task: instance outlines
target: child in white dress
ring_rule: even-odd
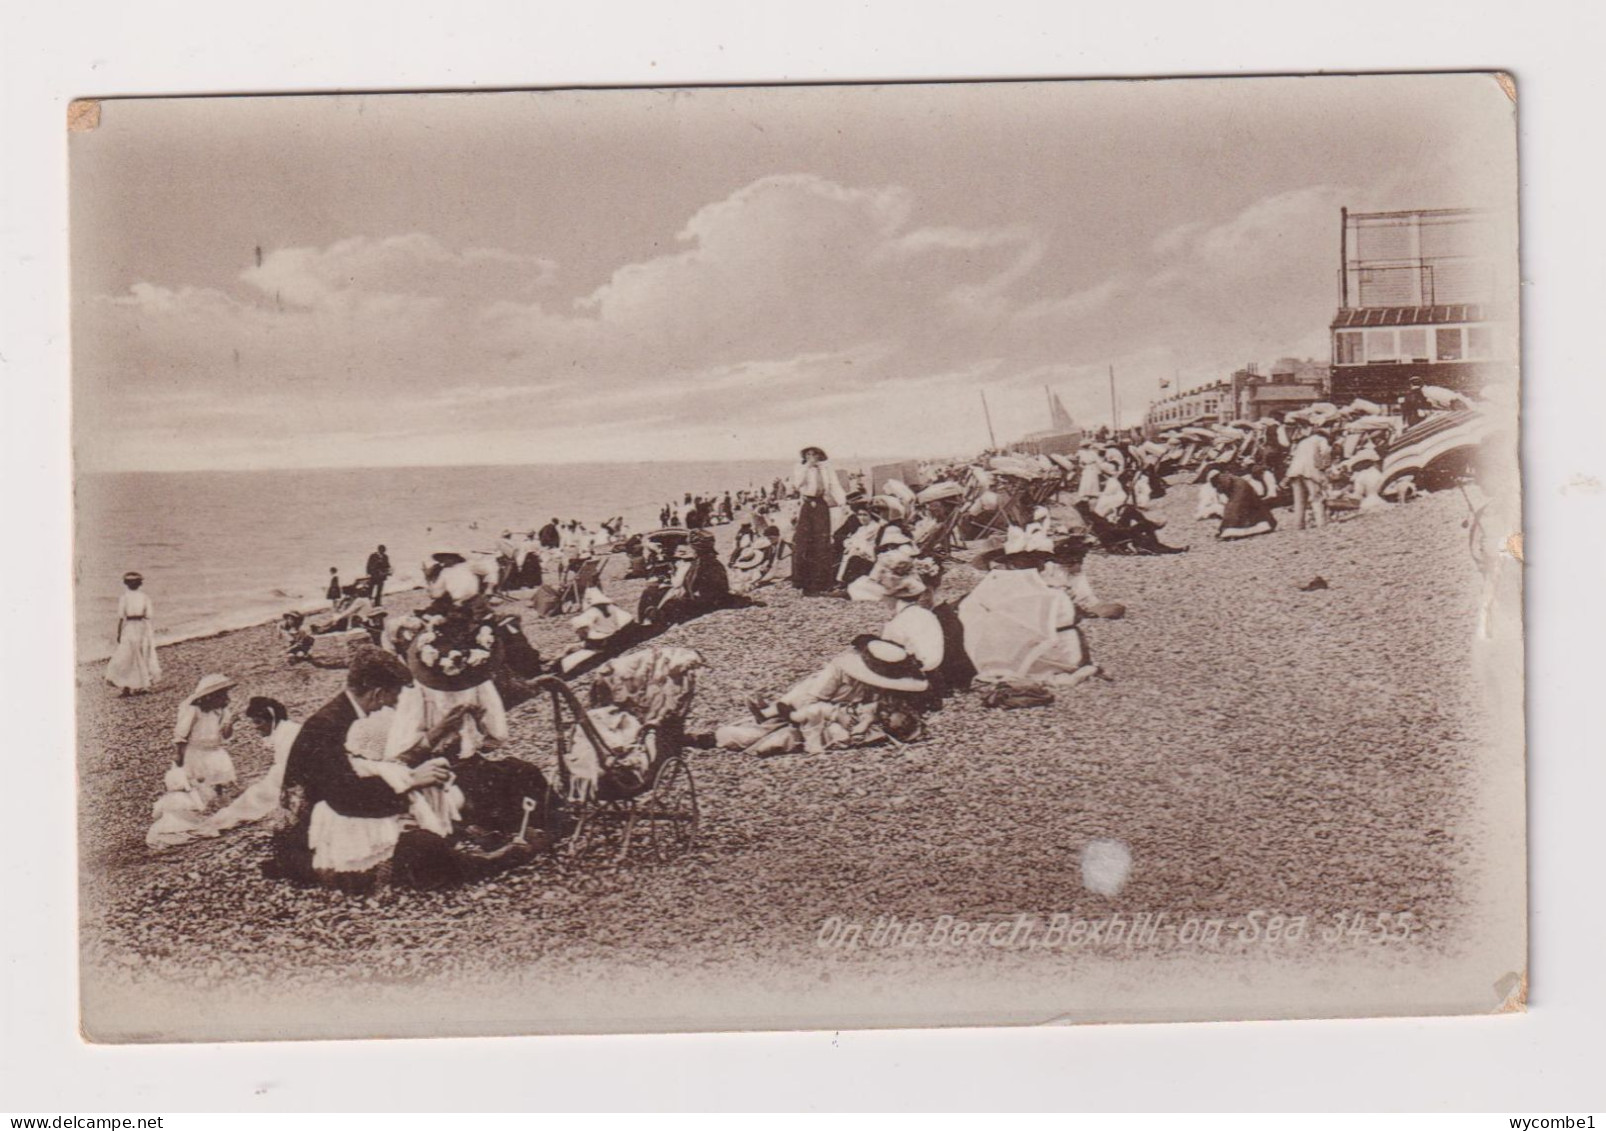
[[[201,678],[192,694],[180,707],[174,731],[174,765],[184,769],[191,783],[215,796],[219,787],[236,782],[236,770],[225,744],[232,735],[235,719],[229,708],[229,691],[237,681],[213,672]]]

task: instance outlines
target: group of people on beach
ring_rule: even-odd
[[[1343,407],[1318,404],[1276,420],[1176,429],[1153,437],[1105,432],[1066,456],[998,452],[967,460],[907,465],[902,478],[843,476],[817,446],[803,449],[791,474],[763,489],[688,498],[683,524],[629,537],[618,518],[601,524],[601,536],[555,518],[523,539],[505,531],[492,556],[439,551],[423,563],[426,605],[390,619],[350,655],[343,690],[302,724],[271,696],[251,696],[242,716],[273,752],[269,771],[240,793],[227,745],[240,719],[229,706],[237,682],[222,673],[207,674],[179,705],[172,757],[147,841],[165,848],[273,816],[272,875],[359,889],[397,874],[426,885],[517,863],[554,842],[565,832],[565,802],[535,765],[508,752],[508,709],[530,695],[531,680],[549,675],[567,681],[630,654],[684,677],[703,661],[694,653],[660,664],[659,649],[643,648],[668,628],[714,611],[754,603],[748,593],[783,577],[803,596],[880,603],[888,613],[879,629],[846,640],[811,673],[776,693],[755,688],[744,717],[687,738],[690,745],[765,756],[918,740],[928,716],[958,691],[979,690],[988,706],[1033,706],[1104,672],[1091,656],[1085,623],[1125,616],[1124,606],[1097,597],[1085,568],[1089,553],[1182,553],[1159,536],[1167,524],[1156,505],[1171,484],[1191,478],[1200,490],[1196,518],[1218,522],[1217,537],[1229,540],[1275,531],[1274,506],[1292,505],[1296,526],[1325,524],[1341,483],[1361,511],[1385,505],[1378,466],[1399,423],[1368,402]],[[534,650],[509,602],[520,588],[544,589],[531,564],[582,584],[570,607],[574,642],[547,660]],[[143,581],[130,573],[119,606],[119,639],[106,676],[126,694],[150,689],[160,677]],[[391,569],[381,545],[356,589],[330,584],[332,612],[370,609]],[[632,611],[619,604],[602,584],[602,565],[621,552],[644,585]],[[960,566],[979,576],[945,601],[941,589]],[[739,523],[723,559],[710,526]]]

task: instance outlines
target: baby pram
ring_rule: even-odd
[[[626,859],[633,845],[644,839],[653,858],[663,863],[694,847],[700,816],[694,775],[685,754],[685,719],[695,693],[697,672],[704,664],[701,654],[689,648],[651,647],[612,660],[598,670],[590,692],[590,709],[583,709],[571,687],[554,677],[541,677],[534,686],[548,694],[553,711],[553,732],[557,737],[558,783],[575,823],[565,847],[569,861],[578,862],[611,850],[611,863]]]

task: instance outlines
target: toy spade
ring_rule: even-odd
[[[525,796],[522,801],[523,816],[519,830],[513,841],[522,844],[526,843],[526,837],[530,816],[537,807],[536,801]]]

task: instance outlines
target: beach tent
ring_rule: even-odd
[[[1453,471],[1465,465],[1477,448],[1494,430],[1494,420],[1482,413],[1470,410],[1461,410],[1434,414],[1396,436],[1382,465],[1385,484],[1408,475],[1429,476],[1443,470]]]
[[[964,629],[965,650],[981,679],[1023,678],[1036,661],[1057,644],[1057,595],[1035,570],[1002,570],[988,573],[958,605],[958,614]]]

